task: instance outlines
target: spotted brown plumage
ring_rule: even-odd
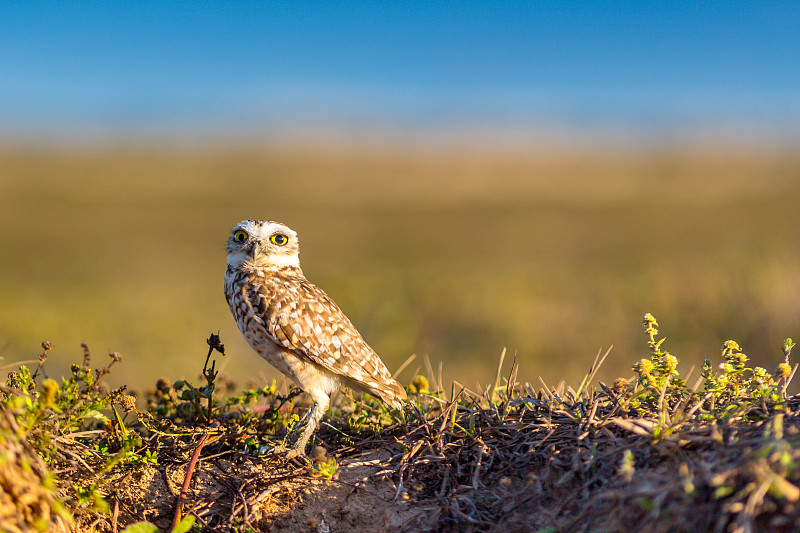
[[[401,408],[406,397],[404,389],[393,378],[379,357],[365,341],[350,321],[326,293],[306,279],[299,265],[299,248],[296,232],[277,222],[248,220],[235,225],[228,243],[228,266],[225,278],[225,293],[232,313],[245,338],[253,349],[310,395],[313,400],[308,422],[301,435],[289,451],[289,455],[302,454],[310,437],[328,406],[330,393],[343,385],[375,396],[396,408]]]

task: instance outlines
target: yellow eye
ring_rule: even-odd
[[[245,231],[239,230],[234,233],[233,238],[234,242],[241,242],[245,241],[248,237],[248,235]]]
[[[270,237],[270,241],[275,244],[281,246],[286,245],[289,241],[288,237],[282,234],[275,234]]]

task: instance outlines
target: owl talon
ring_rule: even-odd
[[[306,458],[304,451],[296,448],[291,448],[286,451],[285,456],[284,454],[285,459],[289,460],[297,458]]]
[[[282,445],[278,445],[271,447],[266,451],[265,455],[279,455],[287,451],[286,447]]]
[[[267,451],[267,455],[274,456],[278,455],[278,456],[282,455],[285,459],[289,460],[297,458],[305,458],[306,456],[303,450],[295,447],[288,447],[284,445],[278,445],[271,448]]]

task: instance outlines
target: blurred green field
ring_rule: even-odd
[[[143,389],[161,376],[196,378],[202,368],[208,333],[219,330],[228,350],[223,371],[237,380],[279,376],[245,345],[229,313],[222,292],[224,245],[232,225],[246,217],[281,220],[300,232],[304,273],[335,299],[393,370],[411,354],[428,355],[435,368],[442,363],[444,377],[470,386],[491,381],[503,347],[520,362],[520,379],[578,382],[598,352],[614,345],[600,379],[630,374],[630,364],[647,353],[640,320],[645,311],[655,314],[684,371],[704,358],[718,358],[722,341],[735,338],[756,363],[774,370],[784,337],[800,337],[800,158],[794,150],[653,149],[643,151],[572,149],[526,152],[521,150],[323,147],[305,146],[186,148],[61,148],[10,147],[0,150],[0,349],[6,363],[34,358],[43,339],[54,343],[48,372],[57,375],[80,357],[80,342],[88,343],[97,362],[110,351],[121,351],[126,359],[110,380]],[[407,383],[417,362],[399,378]]]

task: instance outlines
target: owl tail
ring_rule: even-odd
[[[382,382],[372,381],[368,383],[352,381],[349,384],[350,388],[359,391],[367,393],[378,398],[384,403],[389,405],[396,409],[402,409],[407,396],[405,390],[398,382],[390,378]]]
[[[402,409],[407,397],[405,389],[396,381],[392,379],[388,381],[384,384],[384,388],[380,391],[379,396],[382,401],[390,405],[396,409]]]

